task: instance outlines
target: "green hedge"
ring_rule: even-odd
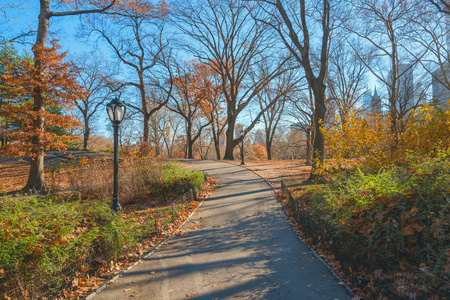
[[[450,151],[442,151],[438,157],[399,167],[386,168],[375,174],[366,173],[358,169],[354,174],[342,174],[336,177],[334,182],[326,186],[305,188],[294,193],[300,194],[299,199],[310,213],[320,233],[318,244],[332,251],[336,258],[348,273],[354,284],[372,295],[410,295],[433,294],[432,289],[444,294],[448,291],[444,283],[450,279]],[[405,284],[404,291],[399,291],[394,281],[401,277]],[[378,281],[378,287],[370,290],[368,286],[376,285]]]
[[[93,263],[116,258],[121,254],[126,238],[124,232],[125,225],[117,215],[112,213],[109,205],[102,201],[90,201],[86,203],[77,201],[69,202],[62,202],[55,199],[39,200],[33,198],[22,200],[8,200],[0,205],[0,286],[3,291],[10,290],[11,285],[20,286],[32,295],[38,290],[59,290],[65,286],[70,285],[70,278],[80,267],[91,268]],[[13,273],[15,281],[10,282]],[[14,298],[19,295],[7,295]]]
[[[195,195],[202,189],[204,182],[204,178],[202,173],[196,170],[188,170],[183,168],[179,165],[171,162],[163,166],[162,171],[158,173],[155,179],[149,185],[149,189],[152,194],[153,195],[158,197],[170,195],[180,195],[192,189]]]

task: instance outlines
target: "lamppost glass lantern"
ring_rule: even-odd
[[[126,108],[125,104],[116,97],[116,98],[112,100],[108,105],[107,103],[107,112],[111,122],[120,122],[122,121],[125,114]]]
[[[125,104],[116,97],[116,98],[111,101],[107,106],[107,112],[110,119],[113,124],[114,132],[114,181],[113,198],[113,202],[111,206],[112,210],[118,213],[121,209],[118,192],[118,131],[120,124],[124,117],[126,109]]]

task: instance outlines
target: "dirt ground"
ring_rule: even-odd
[[[275,160],[269,161],[246,161],[245,167],[255,172],[262,177],[266,179],[278,190],[281,186],[281,180],[283,180],[287,183],[301,182],[307,179],[309,175],[311,167],[309,166],[305,166],[305,160]],[[26,183],[28,177],[29,167],[29,162],[22,160],[15,160],[14,162],[0,163],[0,192],[7,192],[17,190],[23,187]],[[48,172],[45,174],[46,182],[51,184],[53,179]],[[239,160],[233,161],[224,161],[237,165],[241,164]],[[183,165],[189,165],[190,163],[179,161]]]
[[[270,161],[266,160],[264,161],[245,161],[245,167],[253,171],[262,177],[266,179],[277,189],[281,188],[281,183],[282,179],[286,183],[292,183],[301,182],[308,179],[311,167],[305,165],[305,160],[274,160]],[[234,161],[227,161],[227,162],[238,165],[241,163],[238,159]]]

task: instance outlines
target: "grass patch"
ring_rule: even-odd
[[[122,163],[120,198],[123,210],[120,215],[112,213],[110,208],[111,184],[110,180],[104,180],[105,176],[101,171],[107,168],[108,160],[80,161],[66,169],[62,166],[54,172],[66,172],[74,187],[78,188],[76,192],[44,199],[29,198],[4,200],[0,204],[0,294],[13,298],[76,298],[100,284],[99,277],[104,277],[117,272],[174,229],[198,204],[192,198],[179,196],[190,189],[200,193],[204,183],[203,173],[197,171],[185,170],[178,165],[171,163],[166,165],[161,162],[145,158],[134,157],[125,159]]]
[[[42,200],[32,199],[10,200],[0,206],[0,282],[1,292],[13,298],[18,298],[28,295],[38,295],[43,291],[52,292],[70,287],[72,277],[82,268],[88,270],[96,269],[103,262],[118,258],[125,246],[134,243],[125,236],[125,224],[121,218],[111,212],[109,205],[103,201],[94,201],[84,202],[80,201],[66,202],[55,198]]]

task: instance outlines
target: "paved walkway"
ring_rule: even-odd
[[[288,223],[281,208],[277,203],[272,191],[266,182],[249,170],[227,163],[211,161],[194,161],[194,168],[205,171],[213,178],[217,179],[220,185],[212,198],[206,200],[184,229],[186,234],[178,236],[168,241],[146,260],[131,270],[112,285],[101,292],[95,299],[125,299],[131,296],[140,299],[207,299],[350,299],[345,290],[335,279],[324,265],[315,258],[305,245],[300,242]]]

